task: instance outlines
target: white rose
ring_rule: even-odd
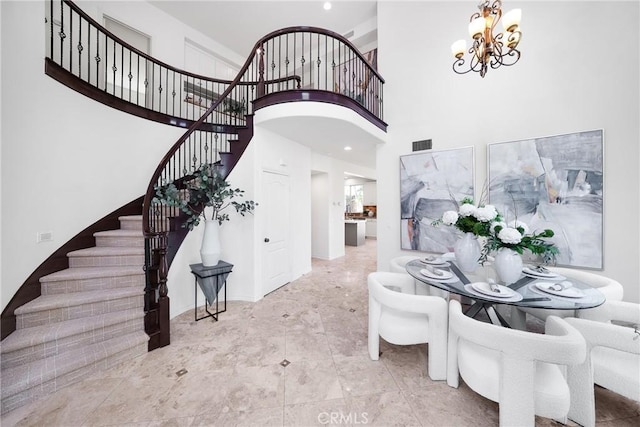
[[[507,227],[507,225],[505,222],[501,221],[493,221],[490,226],[490,230],[495,233],[495,229],[497,226],[501,226],[502,228],[503,229]]]
[[[492,205],[487,205],[477,209],[474,215],[479,221],[484,222],[488,222],[494,219],[498,215],[496,208]]]
[[[527,224],[523,222],[518,220],[514,220],[514,221],[509,222],[508,226],[513,228],[516,229],[519,227],[522,227],[524,231],[523,235],[529,234],[529,229]]]
[[[474,214],[477,208],[474,205],[466,203],[462,205],[461,205],[459,209],[459,215],[463,217],[466,217]]]
[[[498,237],[503,243],[510,244],[517,244],[521,242],[522,236],[518,230],[514,228],[504,228],[498,233]]]
[[[458,220],[459,216],[457,212],[453,211],[447,211],[443,214],[442,219],[443,223],[447,225],[454,225]]]

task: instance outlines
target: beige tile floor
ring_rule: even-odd
[[[370,361],[367,350],[367,303],[366,274],[376,270],[376,240],[367,240],[364,246],[347,248],[346,256],[333,261],[314,260],[312,272],[272,293],[257,303],[230,302],[218,322],[208,319],[195,322],[191,310],[172,320],[172,344],[61,390],[47,398],[2,416],[1,426],[229,426],[244,425],[267,426],[358,425],[396,426],[498,426],[498,405],[473,393],[464,384],[458,389],[449,388],[445,382],[431,382],[426,373],[426,346],[395,346],[381,342],[381,361]],[[597,390],[598,426],[640,426],[640,405],[602,389]],[[542,426],[556,425],[552,420],[537,418],[536,424]]]

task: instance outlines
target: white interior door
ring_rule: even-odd
[[[290,223],[290,189],[289,176],[265,171],[262,178],[263,186],[263,197],[260,203],[260,209],[264,214],[263,235],[263,290],[265,295],[289,282],[291,274],[290,255],[290,241],[289,237]]]

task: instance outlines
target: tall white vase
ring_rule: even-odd
[[[522,271],[523,263],[521,255],[512,249],[504,248],[500,248],[496,256],[495,257],[494,266],[499,279],[506,285],[513,283],[519,279]]]
[[[455,242],[454,247],[454,252],[456,260],[456,263],[463,272],[472,272],[476,270],[479,264],[478,263],[481,253],[479,244],[477,238],[473,233],[466,232],[463,237]]]
[[[203,238],[200,252],[203,266],[210,267],[217,265],[220,259],[221,249],[219,231],[220,226],[217,220],[205,220],[205,226]]]

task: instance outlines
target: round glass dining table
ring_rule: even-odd
[[[493,306],[497,304],[506,304],[515,308],[520,307],[561,310],[576,310],[597,307],[605,302],[605,296],[600,291],[577,279],[565,277],[548,272],[545,277],[522,273],[519,279],[506,286],[498,281],[492,265],[481,265],[472,273],[462,272],[453,260],[447,260],[435,265],[423,259],[416,259],[406,264],[406,271],[421,284],[435,287],[470,299],[475,302],[464,313],[474,318],[481,310],[485,310],[493,322],[505,326],[512,327]],[[524,328],[524,311],[512,310],[512,322],[514,327]],[[492,291],[491,281],[496,284],[500,292]]]

